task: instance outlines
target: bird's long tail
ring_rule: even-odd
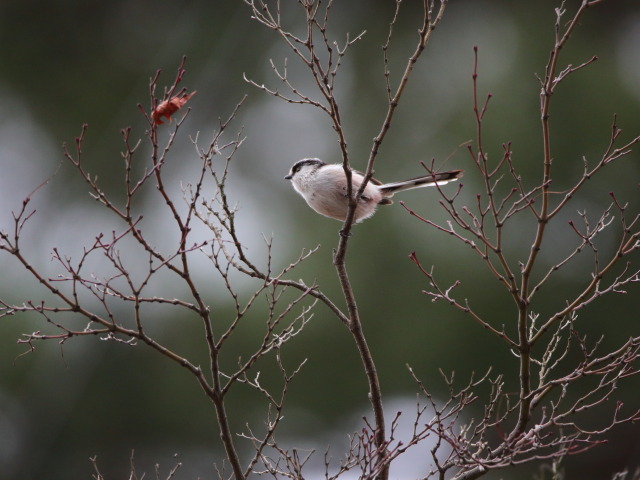
[[[451,171],[435,173],[410,179],[404,181],[396,182],[380,185],[379,188],[386,196],[390,196],[399,191],[436,185],[443,185],[449,182],[459,179],[463,174],[463,170],[453,170]]]

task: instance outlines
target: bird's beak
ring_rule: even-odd
[[[289,180],[293,179],[292,178],[292,175],[288,174],[290,175],[285,176],[284,179]]]

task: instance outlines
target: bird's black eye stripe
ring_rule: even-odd
[[[321,166],[325,163],[318,159],[312,158],[308,159],[304,159],[299,161],[291,167],[291,174],[294,174],[299,172],[304,166],[308,166],[308,165],[320,167]]]

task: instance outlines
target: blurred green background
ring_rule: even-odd
[[[19,209],[25,196],[56,171],[63,158],[61,143],[72,143],[84,123],[89,124],[83,160],[107,192],[118,197],[122,190],[121,127],[132,126],[134,138],[144,137],[145,122],[136,105],[148,106],[148,82],[158,68],[163,70],[159,85],[170,85],[183,54],[188,57],[183,85],[199,93],[188,103],[192,109],[164,172],[170,189],[180,198],[180,183],[192,182],[199,163],[188,136],[199,132],[203,145],[244,94],[249,96],[230,129],[247,137],[232,166],[228,194],[239,206],[240,233],[256,263],[265,263],[264,235],[273,237],[273,268],[286,267],[303,248],[322,247],[290,277],[318,283],[340,306],[342,302],[330,256],[341,225],[312,213],[283,178],[292,163],[306,156],[339,162],[338,144],[328,119],[317,110],[277,101],[245,83],[243,75],[271,87],[279,86],[268,64],[288,58],[291,75],[310,93],[312,87],[278,37],[251,19],[248,7],[241,1],[60,1],[4,1],[0,8],[0,229],[11,229],[11,211]],[[177,478],[213,478],[213,463],[221,460],[213,410],[195,382],[182,370],[143,346],[133,348],[89,338],[39,345],[35,353],[16,359],[26,348],[15,343],[22,333],[43,329],[41,320],[28,315],[0,319],[0,480],[91,478],[90,457],[95,455],[106,479],[127,478],[129,453],[134,449],[138,471],[151,475],[156,462],[167,472],[176,453],[184,465]],[[474,138],[472,94],[473,45],[479,47],[479,92],[493,94],[485,127],[485,146],[492,159],[500,158],[503,142],[512,142],[515,162],[529,186],[540,178],[541,142],[537,75],[542,76],[553,40],[556,2],[453,0],[415,71],[376,165],[376,177],[391,181],[422,174],[419,162],[434,159],[441,168],[465,168],[464,195],[471,204],[481,184],[462,143]],[[460,381],[491,366],[506,375],[508,388],[513,388],[517,368],[505,347],[458,312],[421,294],[427,282],[407,257],[412,250],[446,285],[462,279],[459,295],[497,324],[513,325],[513,304],[468,248],[415,220],[396,203],[355,229],[347,262],[370,344],[376,359],[390,417],[399,407],[412,412],[416,389],[405,368],[408,362],[437,396],[446,394],[437,369],[455,372]],[[561,58],[561,65],[582,63],[597,54],[599,61],[572,76],[559,88],[552,109],[555,188],[561,191],[581,176],[583,155],[593,163],[606,148],[613,112],[627,140],[640,133],[640,11],[637,1],[610,1],[588,11]],[[346,329],[321,306],[304,332],[283,351],[288,366],[309,359],[292,387],[282,435],[289,443],[323,451],[329,443],[341,445],[368,411],[367,388],[357,353]],[[381,49],[395,2],[389,1],[335,1],[331,31],[338,42],[367,30],[344,59],[337,83],[353,166],[362,168],[386,110]],[[100,233],[122,228],[87,195],[86,183],[64,162],[52,182],[33,197],[37,212],[25,234],[23,250],[33,263],[52,277],[60,273],[50,256],[54,246],[74,258]],[[552,228],[541,266],[551,266],[574,243],[565,221],[584,208],[593,220],[609,203],[609,190],[638,210],[639,155],[634,152],[593,180]],[[640,465],[640,430],[635,425],[617,427],[606,444],[585,455],[563,461],[569,478],[610,478],[613,472]],[[624,296],[602,299],[583,312],[578,326],[594,340],[606,332],[602,347],[612,349],[638,331],[637,284]],[[156,333],[186,355],[203,356],[199,323],[174,311],[153,311]],[[47,297],[13,259],[1,254],[0,297],[19,303]],[[418,2],[406,2],[390,49],[396,82],[416,39]],[[590,259],[561,272],[537,308],[543,314],[554,311],[584,282]],[[170,219],[152,190],[139,207],[159,245],[173,245]],[[238,388],[230,414],[235,428],[261,424],[264,408],[254,394]],[[445,220],[434,191],[418,190],[403,195],[406,204],[437,222]],[[202,283],[211,282],[210,301],[221,319],[232,312],[215,272],[204,263],[196,273]],[[259,311],[249,317],[229,362],[247,353],[261,335]],[[508,240],[514,267],[526,254],[530,231],[515,224]],[[632,378],[620,385],[619,398],[637,408],[639,380]],[[486,478],[529,478],[537,467],[499,471]],[[162,294],[187,295],[168,278],[154,287]],[[422,452],[396,477],[419,477]],[[285,18],[299,29],[299,6],[285,1]],[[253,284],[244,281],[238,288],[247,296]],[[578,2],[569,1],[565,7],[572,13]],[[137,161],[149,161],[142,151]]]

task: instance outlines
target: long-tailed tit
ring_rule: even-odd
[[[311,208],[320,214],[343,222],[348,214],[349,200],[347,196],[347,181],[342,164],[327,164],[315,157],[301,160],[294,164],[285,179],[291,180],[293,187],[306,201]],[[421,176],[403,181],[383,184],[372,177],[367,184],[358,202],[355,213],[355,221],[359,222],[372,216],[375,212],[378,205],[388,205],[393,203],[391,198],[396,192],[406,190],[436,185],[442,185],[460,178],[463,173],[462,169]],[[363,173],[352,170],[352,191],[354,195],[361,185],[364,178]]]

